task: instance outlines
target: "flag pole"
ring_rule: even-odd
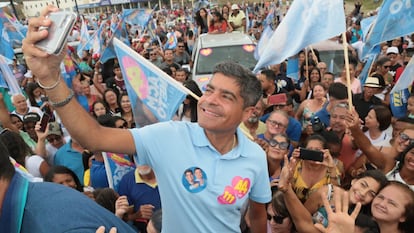
[[[309,46],[309,47],[314,58],[316,58],[316,62],[318,65],[319,61],[316,55],[312,46]]]
[[[347,86],[348,98],[349,110],[351,111],[353,106],[352,99],[351,84],[350,77],[349,64],[348,45],[345,32],[343,32],[342,35],[342,41],[344,49],[344,54],[345,66],[346,74]]]

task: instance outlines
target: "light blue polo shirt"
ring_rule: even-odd
[[[239,227],[241,215],[240,210],[244,202],[249,199],[259,203],[267,203],[271,201],[271,192],[268,177],[268,171],[265,153],[257,144],[251,141],[238,129],[237,133],[238,143],[236,147],[225,155],[221,155],[210,143],[203,130],[197,123],[172,121],[156,124],[137,129],[131,129],[137,151],[139,164],[148,164],[154,169],[159,187],[163,212],[163,232],[169,233],[176,232],[241,232]]]

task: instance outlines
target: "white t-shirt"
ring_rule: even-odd
[[[28,171],[31,174],[35,177],[42,178],[42,176],[40,172],[40,167],[42,162],[45,161],[41,156],[37,155],[32,155],[30,156],[26,156],[25,161],[25,167]]]

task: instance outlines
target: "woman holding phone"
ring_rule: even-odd
[[[339,179],[340,175],[333,159],[328,149],[326,141],[322,136],[314,134],[308,137],[305,143],[305,148],[311,151],[313,153],[310,157],[308,151],[300,148],[295,149],[292,154],[292,157],[299,160],[294,169],[292,184],[295,192],[299,199],[304,203],[312,193],[327,184],[331,183],[335,185],[339,185],[340,181]],[[320,158],[316,158],[318,153],[319,153]]]

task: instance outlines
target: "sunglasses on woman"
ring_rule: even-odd
[[[409,144],[413,144],[414,142],[414,138],[410,138],[407,134],[404,133],[400,133],[399,137],[400,136],[401,141],[405,142],[409,141]]]
[[[284,219],[287,218],[282,216],[276,215],[272,216],[269,214],[267,214],[267,218],[270,222],[271,219],[273,219],[275,223],[280,224],[282,224]]]
[[[269,144],[272,148],[273,147],[279,146],[279,148],[285,150],[289,147],[289,143],[287,142],[280,142],[276,140],[272,139],[269,140]]]

